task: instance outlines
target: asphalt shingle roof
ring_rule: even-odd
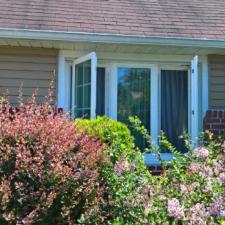
[[[128,35],[143,36],[153,36],[186,38],[209,39],[221,39],[225,40],[225,0],[0,0],[0,28],[8,28],[57,31],[72,32],[79,32]]]

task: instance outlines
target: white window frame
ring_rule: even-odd
[[[209,106],[208,105],[208,99],[209,91],[208,68],[208,56],[203,56],[201,57],[202,67],[202,122],[205,116]]]
[[[72,80],[72,102],[71,107],[72,115],[73,119],[75,116],[74,114],[76,106],[75,105],[75,83],[76,69],[76,65],[77,65],[86,61],[91,61],[91,93],[90,114],[90,118],[96,118],[96,85],[97,67],[97,56],[95,52],[92,52],[88,54],[78,58],[77,59],[73,61],[73,65]]]

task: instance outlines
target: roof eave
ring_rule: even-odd
[[[225,48],[225,40],[217,39],[196,39],[177,37],[155,37],[145,36],[123,35],[112,34],[92,33],[72,32],[56,31],[44,30],[12,29],[0,28],[0,38],[15,39],[43,40],[55,41],[76,42],[98,42],[103,43],[138,44],[158,45],[175,46],[195,47],[210,48]]]

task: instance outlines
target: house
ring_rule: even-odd
[[[225,130],[225,1],[209,0],[119,0],[25,0],[18,1],[11,0],[0,0],[1,13],[0,18],[0,95],[9,90],[11,101],[16,105],[19,85],[23,82],[24,93],[25,97],[29,97],[34,89],[39,88],[38,101],[42,101],[47,92],[51,76],[51,71],[56,67],[57,75],[57,84],[55,92],[58,107],[71,112],[74,117],[79,117],[85,115],[93,118],[97,115],[105,114],[112,118],[126,122],[128,116],[133,115],[139,116],[151,134],[153,140],[156,144],[160,130],[164,130],[167,135],[174,145],[180,146],[179,135],[186,130],[195,143],[199,132],[205,128],[220,134]]]

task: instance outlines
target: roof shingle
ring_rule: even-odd
[[[0,0],[0,7],[1,11],[0,18],[0,28],[8,28],[57,31],[72,32],[81,32],[107,34],[112,34],[160,37],[194,38],[201,39],[218,39],[225,40],[225,0],[19,0]]]

